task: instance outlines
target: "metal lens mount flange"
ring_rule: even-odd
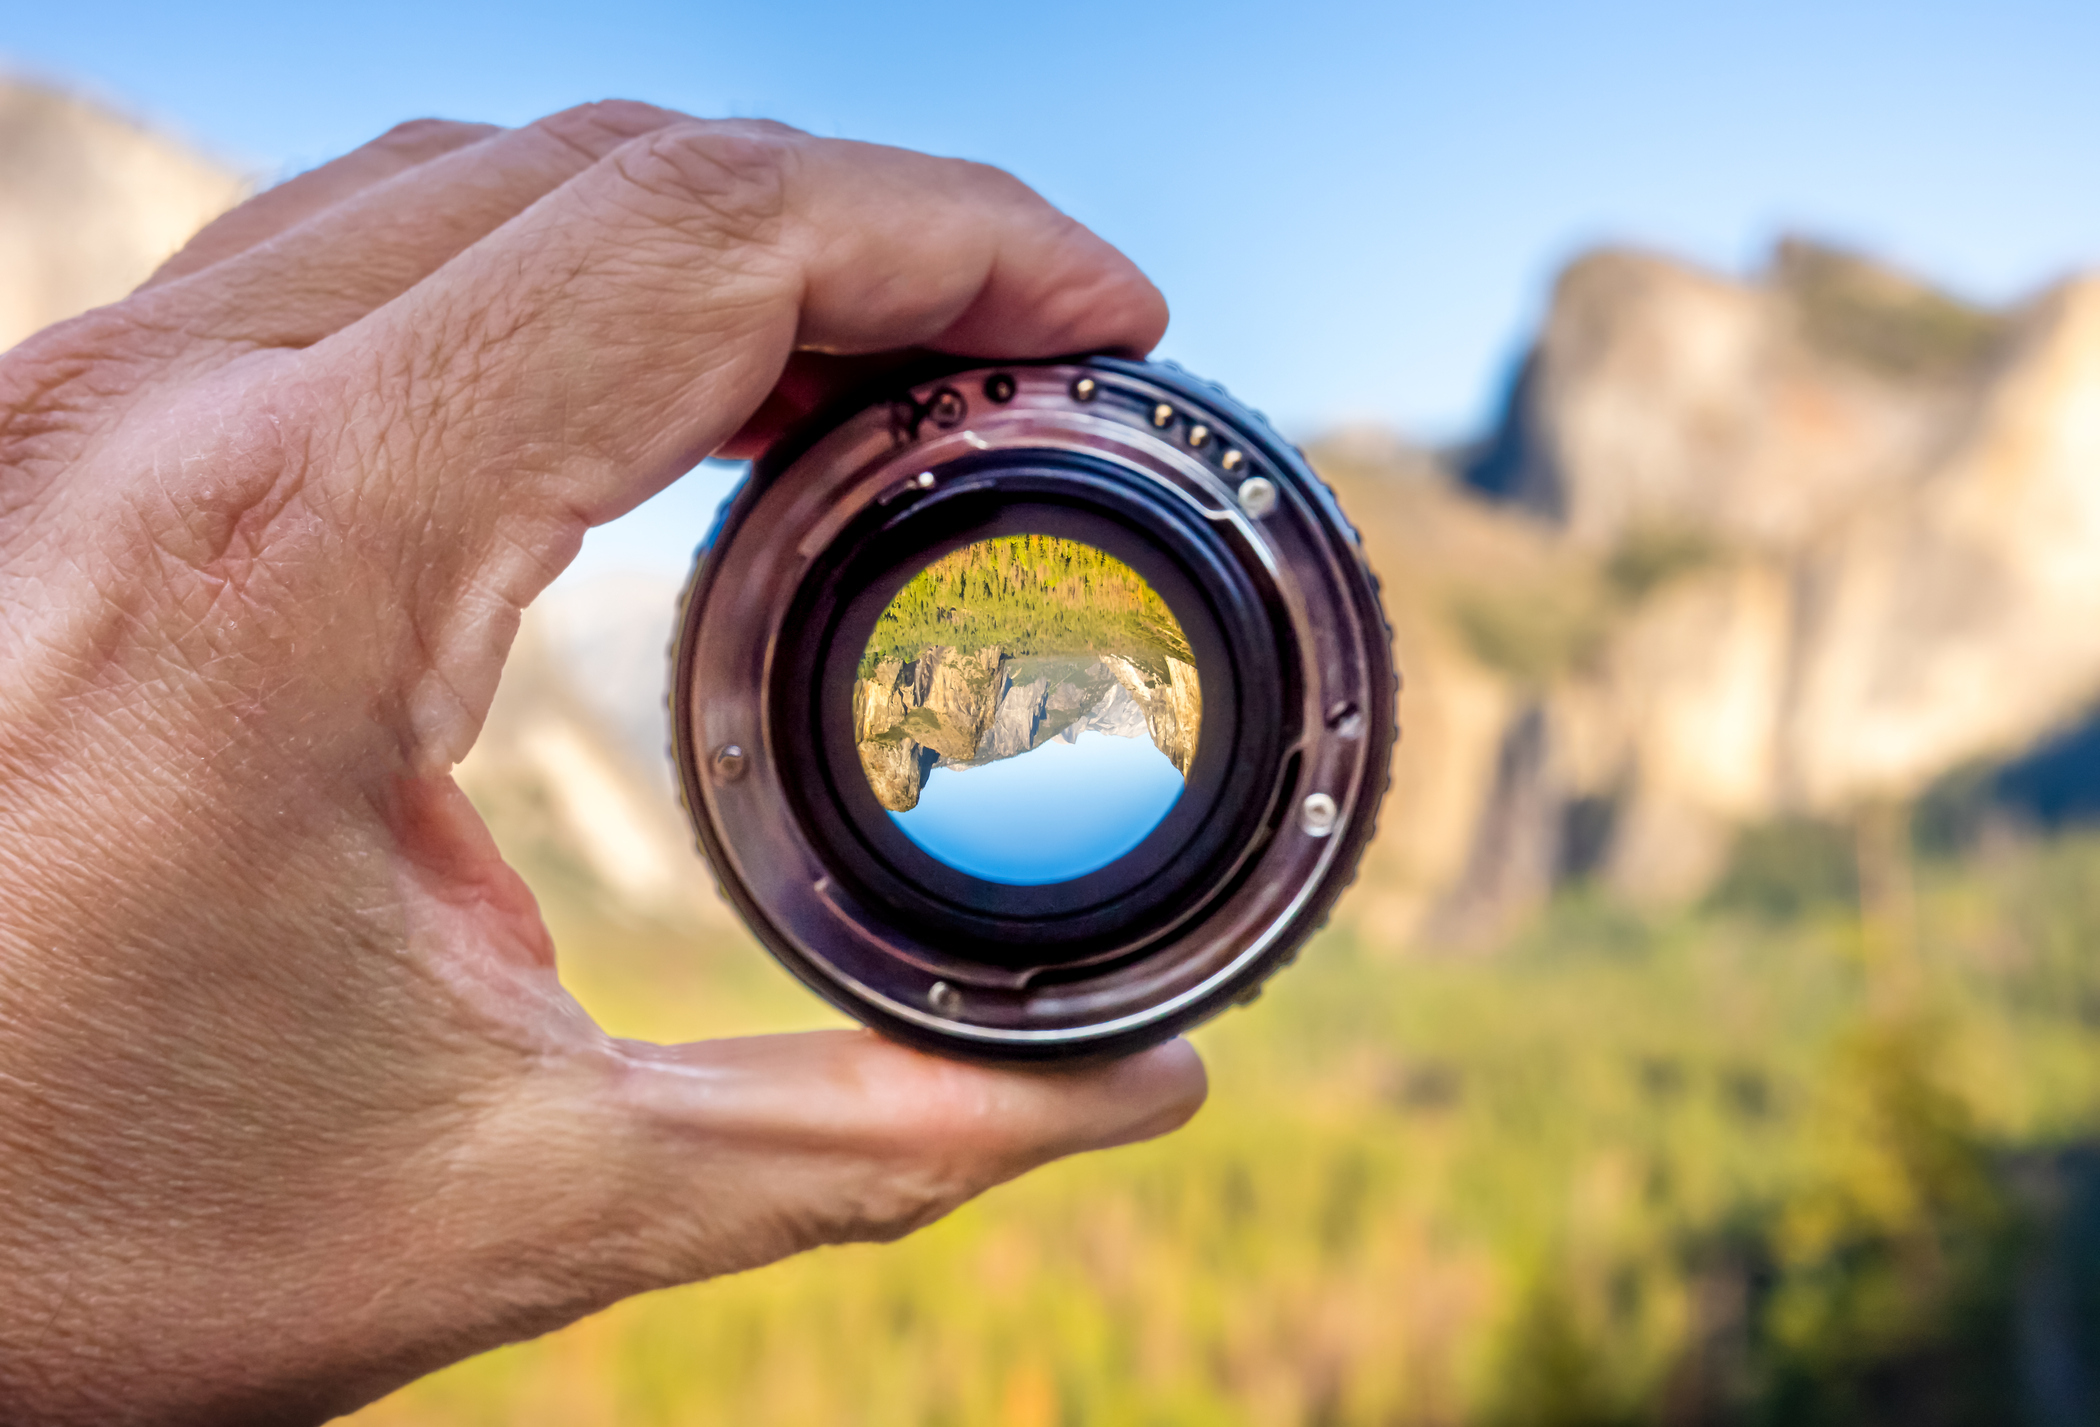
[[[820,418],[761,458],[703,546],[684,599],[672,687],[673,745],[686,807],[723,891],[773,954],[820,995],[887,1035],[945,1054],[1010,1061],[1104,1057],[1142,1049],[1253,995],[1325,919],[1372,834],[1396,732],[1397,683],[1377,587],[1331,494],[1261,417],[1176,368],[1106,357],[919,373]],[[1059,535],[1096,547],[1141,574],[1181,620],[1203,684],[1201,728],[1183,791],[1166,817],[1124,858],[1067,882],[1022,887],[982,881],[924,854],[885,819],[855,758],[851,712],[853,673],[883,607],[929,561],[989,536]]]

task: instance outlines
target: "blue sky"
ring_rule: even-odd
[[[1054,738],[1025,753],[971,768],[936,768],[927,776],[918,805],[908,813],[890,815],[902,831],[928,853],[972,875],[1006,884],[1037,885],[1075,878],[1111,863],[1135,847],[1164,817],[1183,791],[1183,777],[1148,737],[1114,736],[1087,729],[1072,742]]]
[[[1010,168],[1135,256],[1167,291],[1176,315],[1164,353],[1218,379],[1301,436],[1338,420],[1379,417],[1436,440],[1467,433],[1487,416],[1558,264],[1594,241],[1638,241],[1736,271],[1756,265],[1776,232],[1799,229],[1860,243],[1984,297],[2007,297],[2100,257],[2100,4],[1653,3],[1187,4],[893,6],[807,3],[363,4],[15,4],[0,30],[0,63],[88,87],[267,175],[311,164],[406,116],[429,113],[515,122],[581,99],[623,93],[705,113],[775,116],[811,129],[966,155]]]

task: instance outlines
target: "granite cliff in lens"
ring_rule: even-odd
[[[1166,604],[1133,570],[1096,549],[1056,537],[1029,534],[981,542],[931,564],[894,597],[872,637],[854,689],[854,729],[863,766],[882,806],[896,813],[916,808],[926,777],[937,767],[970,768],[1027,753],[1056,738],[1075,743],[1083,732],[1148,738],[1184,777],[1195,754],[1202,709],[1200,682],[1185,635]]]

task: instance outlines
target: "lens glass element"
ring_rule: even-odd
[[[882,613],[863,655],[853,690],[853,727],[861,764],[877,799],[904,835],[928,854],[968,875],[1008,885],[1038,885],[1075,879],[1112,863],[1137,847],[1175,804],[1195,754],[1201,719],[1201,691],[1188,640],[1166,602],[1131,567],[1089,545],[1055,536],[1031,534],[981,540],[930,563],[907,583]]]

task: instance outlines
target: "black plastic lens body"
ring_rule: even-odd
[[[1324,919],[1372,832],[1395,733],[1396,682],[1376,588],[1328,491],[1259,417],[1176,369],[1110,358],[989,366],[895,387],[784,443],[759,463],[703,549],[686,597],[672,689],[674,747],[688,810],[725,893],[773,953],[817,992],[888,1035],[948,1054],[1015,1060],[1117,1055],[1166,1038],[1254,991]],[[986,879],[931,854],[903,832],[864,771],[856,680],[892,600],[938,561],[1018,537],[1098,555],[1163,600],[1194,673],[1176,687],[1191,708],[1200,677],[1200,724],[1173,803],[1127,852],[1076,876],[1027,886]]]

